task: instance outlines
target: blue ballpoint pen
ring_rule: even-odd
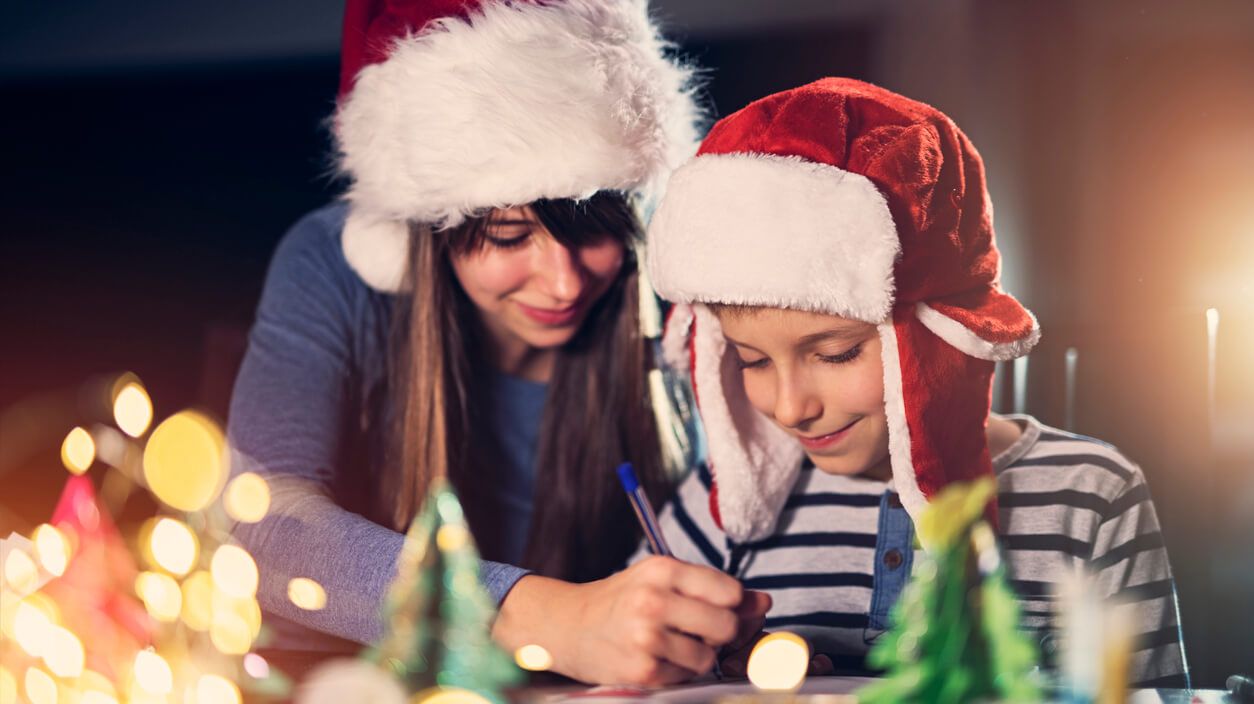
[[[643,530],[645,537],[649,544],[651,553],[661,556],[673,557],[657,521],[656,515],[647,496],[636,475],[632,464],[628,462],[620,465],[617,469],[617,474]],[[717,679],[723,679],[717,655],[712,670]]]

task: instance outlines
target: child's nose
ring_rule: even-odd
[[[815,395],[809,392],[804,380],[789,378],[782,378],[777,389],[775,408],[775,421],[786,427],[793,428],[801,427],[820,416],[822,411],[821,405]]]

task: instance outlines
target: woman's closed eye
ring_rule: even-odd
[[[514,249],[525,245],[530,238],[532,233],[529,231],[523,231],[519,233],[512,232],[505,236],[501,236],[490,234],[485,234],[484,239],[493,246],[500,249]]]

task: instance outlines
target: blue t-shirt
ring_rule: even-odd
[[[358,643],[372,643],[382,632],[380,608],[395,571],[404,536],[386,526],[388,500],[379,493],[388,407],[386,376],[389,320],[395,296],[371,289],[349,266],[341,248],[341,233],[347,206],[337,203],[305,215],[284,237],[273,258],[232,399],[228,425],[233,473],[256,471],[271,480],[271,513],[258,524],[240,524],[233,533],[257,559],[261,576],[258,598],[276,635],[272,646],[301,649],[342,649],[347,644],[326,634]],[[491,429],[501,455],[500,463],[460,482],[463,501],[495,520],[475,527],[484,559],[481,572],[482,581],[498,603],[527,571],[514,566],[520,563],[531,519],[536,444],[547,386],[495,373],[491,383]],[[293,577],[309,577],[320,583],[329,595],[325,610],[302,611],[287,600],[287,584]]]

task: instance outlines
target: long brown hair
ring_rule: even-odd
[[[536,461],[536,494],[523,566],[544,575],[578,582],[602,577],[621,565],[639,542],[639,530],[613,470],[622,461],[631,461],[653,502],[660,502],[669,491],[648,380],[649,348],[640,331],[639,274],[634,245],[641,239],[639,222],[626,198],[614,192],[602,192],[585,201],[549,200],[530,204],[537,218],[561,244],[573,249],[608,235],[625,247],[624,264],[615,281],[594,306],[575,337],[558,350],[540,429]],[[394,497],[393,525],[403,531],[421,504],[431,479],[446,475],[456,487],[474,479],[476,468],[495,459],[500,450],[481,442],[471,443],[469,430],[490,417],[484,379],[490,379],[478,313],[453,274],[451,257],[484,247],[487,218],[474,218],[447,232],[432,232],[429,226],[413,225],[407,291],[394,310],[390,375],[396,407],[392,434],[393,458],[385,472],[385,496]],[[473,533],[479,520],[473,506],[466,506]]]

